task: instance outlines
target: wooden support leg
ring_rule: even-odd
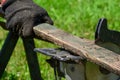
[[[31,78],[33,80],[43,80],[41,76],[41,75],[38,62],[36,51],[35,53],[33,50],[35,48],[34,41],[33,39],[24,39],[23,37],[24,48],[25,46],[26,55],[27,59],[30,72]]]
[[[6,39],[4,44],[0,53],[0,78],[1,78],[4,71],[6,67],[6,65],[7,65],[10,58],[15,47],[19,37],[11,32],[10,31]]]

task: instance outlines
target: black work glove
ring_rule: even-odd
[[[53,22],[49,16],[46,10],[42,8],[37,5],[31,0],[5,0],[7,1],[3,4],[2,8],[5,14],[5,19],[7,20],[6,24],[6,28],[19,35],[23,37],[34,37],[33,27],[41,23],[46,23],[53,24]]]
[[[0,20],[0,26],[5,29],[6,29],[5,24],[6,23],[2,20]],[[1,7],[0,8],[0,17],[1,19],[4,18],[4,14]]]

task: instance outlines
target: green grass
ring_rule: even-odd
[[[95,28],[100,17],[101,18],[107,18],[108,22],[108,25],[110,29],[116,30],[120,31],[120,26],[119,28],[120,22],[120,0],[34,0],[37,4],[45,8],[46,9],[53,20],[55,26],[66,31],[79,37],[82,37],[94,40],[94,36]],[[25,54],[21,39],[20,39],[17,45],[11,58],[4,74],[1,80],[30,80],[29,71],[26,60],[25,55]],[[45,80],[54,80],[53,69],[51,69],[49,65],[45,62],[45,59],[50,58],[39,54],[38,53],[39,62],[41,66],[41,69],[42,75]],[[38,40],[35,40],[36,44],[36,47],[45,48],[47,47],[48,48],[56,47],[56,45],[55,45]],[[3,44],[7,34],[7,31],[0,29],[0,46],[2,47]]]

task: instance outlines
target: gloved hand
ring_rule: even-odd
[[[0,21],[0,26],[5,29],[6,29],[5,24],[5,22],[1,20]],[[0,17],[3,18],[4,18],[4,14],[2,10],[2,7],[0,7]]]
[[[5,14],[5,19],[7,20],[6,24],[6,28],[19,35],[23,37],[34,37],[33,27],[41,23],[46,23],[53,24],[53,22],[49,16],[46,10],[42,8],[37,5],[31,0],[7,0],[5,1],[7,2],[3,3],[2,8]]]

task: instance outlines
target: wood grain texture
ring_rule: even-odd
[[[94,44],[94,42],[89,40],[83,39],[80,38],[70,34],[62,30],[58,29],[55,27],[51,25],[47,24],[44,23],[34,27],[34,29],[35,35],[45,40],[49,41],[62,47],[69,51],[73,52],[73,53],[81,56],[82,57],[86,58],[87,60],[97,64],[107,69],[116,74],[120,75],[120,55],[113,52],[104,48]]]

